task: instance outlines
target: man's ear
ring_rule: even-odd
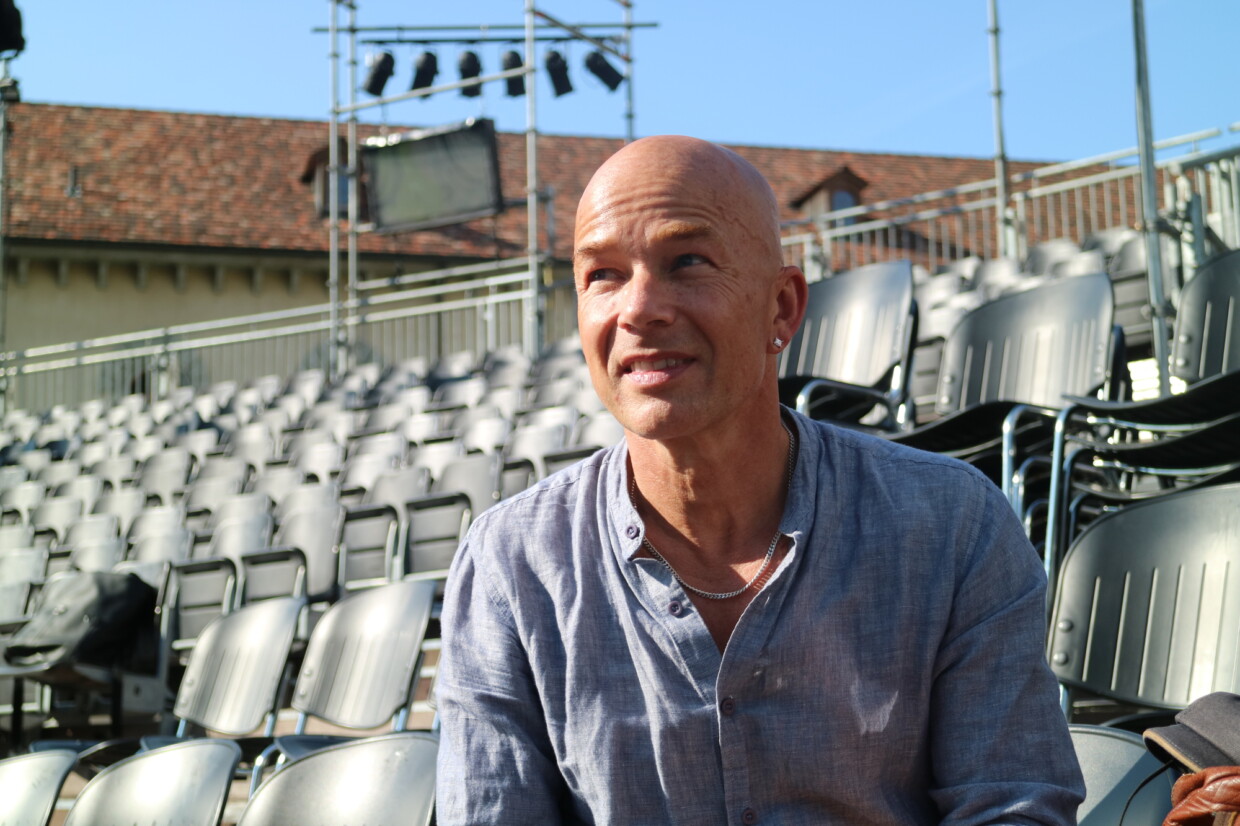
[[[806,279],[799,267],[789,265],[781,267],[777,278],[777,287],[775,309],[772,330],[772,339],[778,338],[786,345],[799,328],[807,308],[808,296],[808,288]]]

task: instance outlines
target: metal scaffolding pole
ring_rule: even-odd
[[[539,195],[538,191],[536,98],[537,74],[530,76],[530,82],[526,84],[526,112],[527,118],[526,141],[527,207],[527,254],[529,261],[529,298],[526,303],[524,346],[527,355],[536,358],[542,347],[542,330],[541,295],[542,291],[541,270],[542,258],[539,241],[538,220]],[[534,0],[525,0],[525,62],[528,67],[536,66],[535,35],[537,18]]]
[[[999,257],[1009,257],[1014,254],[1014,233],[1009,206],[1009,179],[1002,111],[1002,92],[1000,76],[1000,51],[997,0],[989,0],[989,31],[995,153],[996,212],[998,219],[997,245]]]
[[[1170,395],[1168,368],[1169,364],[1167,318],[1168,309],[1164,291],[1161,248],[1158,232],[1158,212],[1153,134],[1145,34],[1143,0],[1132,0],[1136,73],[1136,104],[1142,192],[1142,228],[1146,245],[1149,299],[1152,315],[1154,357],[1158,373],[1160,397]]]
[[[357,313],[358,281],[358,251],[360,211],[360,184],[358,158],[358,118],[356,109],[351,108],[347,125],[347,158],[348,190],[347,217],[348,223],[347,246],[347,305],[349,314]],[[356,103],[358,86],[357,66],[356,2],[349,2],[348,100],[351,107]],[[357,362],[356,342],[357,324],[346,323],[343,337],[346,347],[344,355],[344,369],[352,368]]]
[[[341,0],[330,0],[331,10],[329,30],[330,95],[331,101],[328,156],[328,184],[329,252],[328,289],[329,319],[327,373],[333,379],[339,374],[338,347],[340,326],[339,309],[339,248],[340,244],[338,171],[339,167],[339,143],[338,38],[338,7]]]

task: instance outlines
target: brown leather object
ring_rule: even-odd
[[[1172,809],[1164,820],[1164,826],[1232,826],[1236,821],[1236,816],[1240,811],[1240,766],[1217,766],[1183,776],[1175,784],[1172,793]]]

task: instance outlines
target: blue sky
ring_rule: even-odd
[[[635,19],[659,23],[659,28],[636,32],[637,134],[677,132],[731,143],[980,156],[993,154],[986,0],[894,0],[886,3],[833,0],[665,0],[636,0]],[[157,0],[100,3],[95,0],[20,0],[28,49],[11,64],[25,100],[317,119],[328,111],[328,37],[310,31],[328,22],[328,0],[219,0],[209,3]],[[999,0],[1008,154],[1021,159],[1072,159],[1136,145],[1131,0]],[[1240,122],[1239,2],[1235,0],[1145,0],[1155,135],[1161,138]],[[580,66],[588,48],[576,43],[566,48],[577,92],[555,100],[540,77],[539,128],[552,133],[623,136],[624,93],[610,93]],[[446,3],[357,0],[360,25],[519,24],[523,0],[482,0]],[[398,124],[441,124],[476,115],[493,116],[502,130],[524,129],[525,101],[505,99],[499,84],[491,84],[477,100],[450,93],[370,111],[364,118]],[[620,7],[611,0],[541,0],[546,12],[574,22],[620,21]],[[407,88],[417,47],[396,48],[397,70],[389,89]],[[454,79],[458,47],[439,46],[440,80]],[[494,71],[503,45],[477,46],[485,71]],[[1240,132],[1229,132],[1205,146],[1240,143]]]

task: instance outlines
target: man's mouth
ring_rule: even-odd
[[[632,362],[627,368],[627,372],[647,372],[664,370],[687,363],[689,359],[666,358],[655,360],[642,360]]]

